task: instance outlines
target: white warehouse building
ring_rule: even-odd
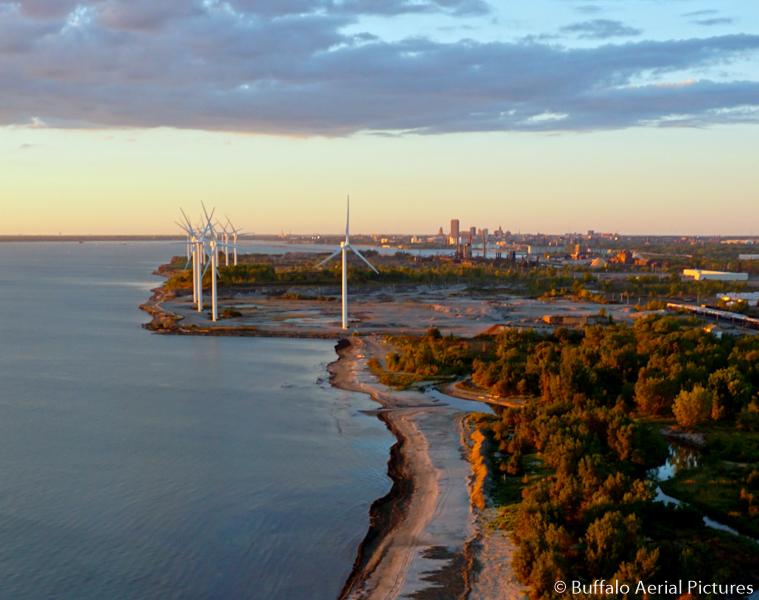
[[[748,281],[748,273],[734,273],[730,272],[714,271],[695,269],[685,269],[682,274],[687,277],[692,277],[697,281],[708,280],[731,281]]]

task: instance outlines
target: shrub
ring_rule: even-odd
[[[426,337],[429,339],[438,339],[442,338],[442,334],[436,326],[433,326],[428,329],[426,333]]]
[[[737,426],[739,430],[759,431],[759,403],[756,401],[752,401],[749,405],[742,409],[737,418]]]

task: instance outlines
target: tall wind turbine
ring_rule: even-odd
[[[350,249],[373,270],[378,274],[377,270],[358,250],[351,246],[349,238],[349,196],[347,202],[346,238],[345,241],[341,243],[341,247],[328,257],[316,266],[320,267],[337,255],[342,253],[342,329],[348,329],[348,298],[347,275],[347,251]]]
[[[219,253],[221,249],[225,254],[225,262],[228,267],[228,253],[230,248],[234,249],[236,257],[238,246],[229,244],[227,240],[229,234],[226,229],[218,220],[217,223],[222,229],[223,233],[219,234],[215,229],[212,219],[215,209],[212,210],[210,217],[205,207],[201,202],[206,220],[206,225],[202,235],[202,246],[209,261],[206,267],[206,270],[211,269],[211,314],[213,323],[218,320],[217,278],[219,275]],[[205,272],[205,269],[201,275],[201,291],[202,289],[202,277]],[[225,241],[220,241],[220,236],[224,237]]]
[[[203,232],[203,242],[202,246],[206,256],[210,261],[200,276],[201,281],[200,286],[202,292],[202,278],[206,270],[211,269],[211,314],[213,323],[217,321],[217,287],[218,265],[218,253],[220,244],[211,219],[216,209],[212,209],[210,217],[203,203],[201,203],[206,221],[206,226]],[[199,303],[199,310],[202,310],[202,305]]]
[[[203,232],[200,231],[200,227],[195,229],[181,207],[180,209],[186,223],[175,222],[187,233],[188,239],[188,262],[185,266],[185,270],[192,262],[193,286],[193,302],[198,304],[198,311],[202,310],[202,291],[200,270],[201,264],[201,253]]]
[[[230,247],[234,248],[233,249],[233,261],[234,266],[238,266],[238,256],[237,252],[238,248],[237,243],[237,239],[238,235],[248,235],[248,232],[243,232],[239,229],[235,229],[235,228],[227,216],[227,223],[229,226],[231,235],[233,236],[233,241]]]
[[[219,252],[223,251],[225,255],[225,265],[229,264],[229,250],[233,248],[235,265],[237,264],[237,251],[239,247],[235,244],[229,244],[228,239],[230,234],[234,236],[235,241],[240,231],[234,228],[227,217],[227,221],[231,232],[217,220],[216,225],[221,228],[222,232],[217,231],[213,220],[215,208],[208,213],[202,201],[203,214],[200,223],[194,227],[181,207],[184,223],[177,221],[177,225],[187,233],[187,244],[191,251],[185,269],[192,263],[193,277],[193,302],[197,304],[198,313],[203,311],[203,278],[206,272],[211,268],[211,315],[213,321],[217,321],[217,278],[219,274]]]

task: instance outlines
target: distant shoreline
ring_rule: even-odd
[[[173,235],[64,235],[15,235],[13,236],[5,235],[0,237],[0,243],[5,242],[80,242],[129,242],[152,241],[185,241],[187,236]]]

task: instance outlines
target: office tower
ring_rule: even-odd
[[[454,243],[459,238],[460,234],[460,224],[458,219],[451,220],[450,237],[454,239]]]

